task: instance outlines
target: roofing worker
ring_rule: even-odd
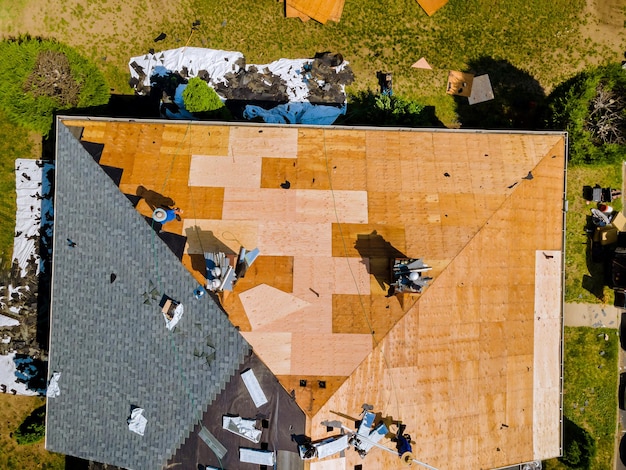
[[[158,222],[164,224],[171,221],[176,220],[181,221],[181,214],[184,212],[179,208],[157,208],[153,213],[152,219]]]

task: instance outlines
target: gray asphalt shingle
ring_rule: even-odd
[[[60,371],[61,396],[48,400],[46,446],[49,450],[132,469],[161,469],[241,364],[250,347],[209,295],[197,300],[192,294],[198,283],[136,211],[130,202],[63,124],[59,122],[57,140],[55,219],[49,372]],[[184,304],[184,315],[174,331],[168,332],[158,304],[160,297],[146,305],[144,293],[150,291],[151,282],[161,294],[166,294]],[[144,408],[148,424],[143,438],[128,430],[127,423],[131,404]],[[197,357],[209,344],[215,349],[215,358],[209,365],[204,357]],[[68,238],[77,244],[72,248],[65,243]],[[111,272],[118,277],[110,283]]]

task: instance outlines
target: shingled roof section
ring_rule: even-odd
[[[53,257],[52,307],[49,372],[60,371],[60,396],[47,400],[46,446],[48,450],[133,469],[162,467],[184,441],[206,409],[238,369],[250,347],[211,297],[193,298],[197,282],[133,207],[131,203],[64,125],[59,121],[57,135],[55,216],[55,249]],[[167,331],[159,303],[162,293],[184,304],[184,315],[173,332]],[[128,430],[127,421],[131,405],[143,408],[148,423],[143,437]],[[208,349],[215,349],[215,359],[208,362],[203,352]],[[66,239],[73,241],[75,246],[70,246]]]

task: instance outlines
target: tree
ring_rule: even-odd
[[[626,92],[626,74],[620,64],[610,64],[583,71],[560,85],[549,96],[548,114],[546,118],[547,126],[554,129],[566,129],[569,134],[570,160],[572,164],[586,164],[598,162],[612,162],[622,158],[626,150],[626,102],[623,97]]]
[[[210,112],[215,111],[225,106],[215,91],[205,81],[198,77],[194,77],[189,80],[185,89],[183,92],[183,99],[186,109],[190,112],[195,113]]]
[[[595,440],[588,432],[566,417],[564,417],[563,424],[563,435],[564,439],[563,446],[563,457],[558,459],[570,469],[583,470],[587,470],[591,468],[591,464],[595,456],[596,450]]]
[[[0,61],[3,65],[0,69],[0,107],[11,121],[47,136],[52,126],[54,112],[61,110],[101,106],[109,101],[109,91],[103,76],[93,63],[82,57],[70,47],[52,40],[25,36],[16,38],[0,41]]]

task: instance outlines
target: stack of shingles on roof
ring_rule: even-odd
[[[57,240],[73,239],[75,246],[58,243],[53,258],[52,307],[49,376],[55,371],[61,372],[60,396],[48,400],[46,446],[49,450],[128,468],[160,468],[183,442],[206,408],[222,390],[249,352],[249,347],[210,296],[194,299],[193,292],[198,284],[165,245],[159,240],[126,198],[64,125],[58,124],[55,214],[55,235]],[[166,294],[185,305],[185,314],[174,331],[168,332],[159,306],[160,294]],[[144,408],[148,422],[144,437],[130,432],[126,421],[132,404]],[[215,352],[215,358],[209,362],[200,354],[209,345]],[[159,295],[144,297],[152,282]]]

